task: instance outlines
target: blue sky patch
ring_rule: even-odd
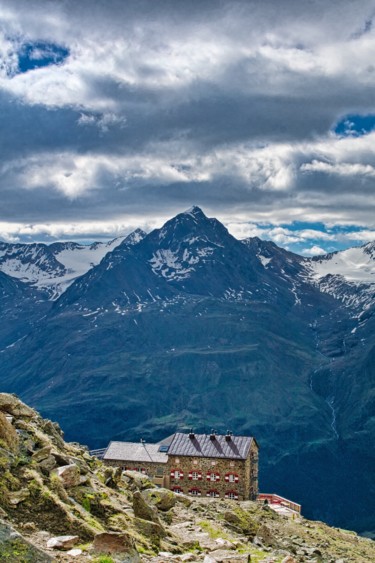
[[[24,73],[28,71],[52,65],[60,64],[69,56],[69,50],[62,46],[56,44],[43,42],[37,42],[35,43],[25,43],[20,49],[18,53],[18,65],[19,73]]]
[[[371,131],[375,130],[375,114],[361,115],[357,115],[353,114],[346,116],[336,124],[334,131],[337,135],[344,136],[361,136],[371,132]]]

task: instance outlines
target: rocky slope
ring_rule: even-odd
[[[108,563],[167,562],[191,561],[239,563],[243,561],[283,563],[308,562],[363,563],[375,560],[375,545],[373,541],[359,537],[354,533],[329,527],[321,523],[298,518],[293,520],[277,515],[268,508],[249,501],[238,503],[234,501],[191,499],[153,486],[145,476],[132,472],[124,472],[103,466],[101,462],[89,455],[87,449],[76,443],[66,443],[58,425],[42,418],[38,413],[17,399],[14,395],[0,394],[0,560],[10,563],[85,562]]]

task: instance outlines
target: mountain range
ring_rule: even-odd
[[[259,238],[236,240],[218,220],[206,217],[202,210],[195,206],[147,235],[140,230],[107,244],[101,243],[85,246],[74,243],[34,244],[0,244],[0,309],[3,321],[0,331],[1,390],[15,393],[64,426],[68,439],[81,441],[95,447],[105,446],[110,439],[158,439],[179,429],[231,431],[256,436],[261,446],[260,488],[265,492],[276,492],[302,503],[307,516],[361,531],[375,530],[375,518],[368,508],[375,500],[374,466],[375,412],[375,243],[313,258],[304,258]]]

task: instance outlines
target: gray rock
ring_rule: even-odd
[[[51,455],[49,456],[38,463],[39,466],[45,474],[49,474],[55,467],[56,466],[56,462],[54,456]]]
[[[137,490],[133,495],[133,508],[135,516],[144,520],[147,520],[155,522],[160,523],[157,512],[156,507],[148,505],[141,493]]]
[[[47,548],[52,549],[65,550],[69,550],[75,546],[80,540],[78,536],[59,536],[51,538],[47,541]]]
[[[5,393],[0,393],[0,411],[7,413],[16,417],[20,416],[27,418],[32,418],[37,416],[36,412],[21,401],[14,395],[9,394]]]
[[[158,510],[163,511],[167,511],[174,507],[177,501],[177,496],[171,491],[167,489],[160,488],[154,489],[147,489],[142,492],[143,497],[147,503],[147,504],[155,506]]]
[[[22,546],[22,554],[24,558],[24,561],[28,561],[38,563],[50,563],[54,560],[49,555],[31,544],[21,535],[15,532],[13,528],[4,522],[0,520],[0,561],[16,561],[21,548]],[[3,554],[7,555],[3,558]],[[9,558],[13,555],[13,559]]]
[[[39,462],[49,457],[49,456],[51,452],[51,446],[46,446],[36,451],[32,454],[32,460],[36,462]]]
[[[80,472],[78,466],[75,464],[72,464],[60,467],[59,467],[52,473],[56,474],[60,478],[64,487],[68,488],[76,486],[80,484]]]

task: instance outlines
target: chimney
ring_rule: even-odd
[[[189,433],[189,439],[193,440],[195,437],[195,435],[192,428]]]
[[[216,435],[215,430],[212,429],[211,432],[210,436],[210,440],[214,441],[216,439]]]
[[[231,441],[231,433],[228,429],[225,436],[225,440],[228,442]]]

